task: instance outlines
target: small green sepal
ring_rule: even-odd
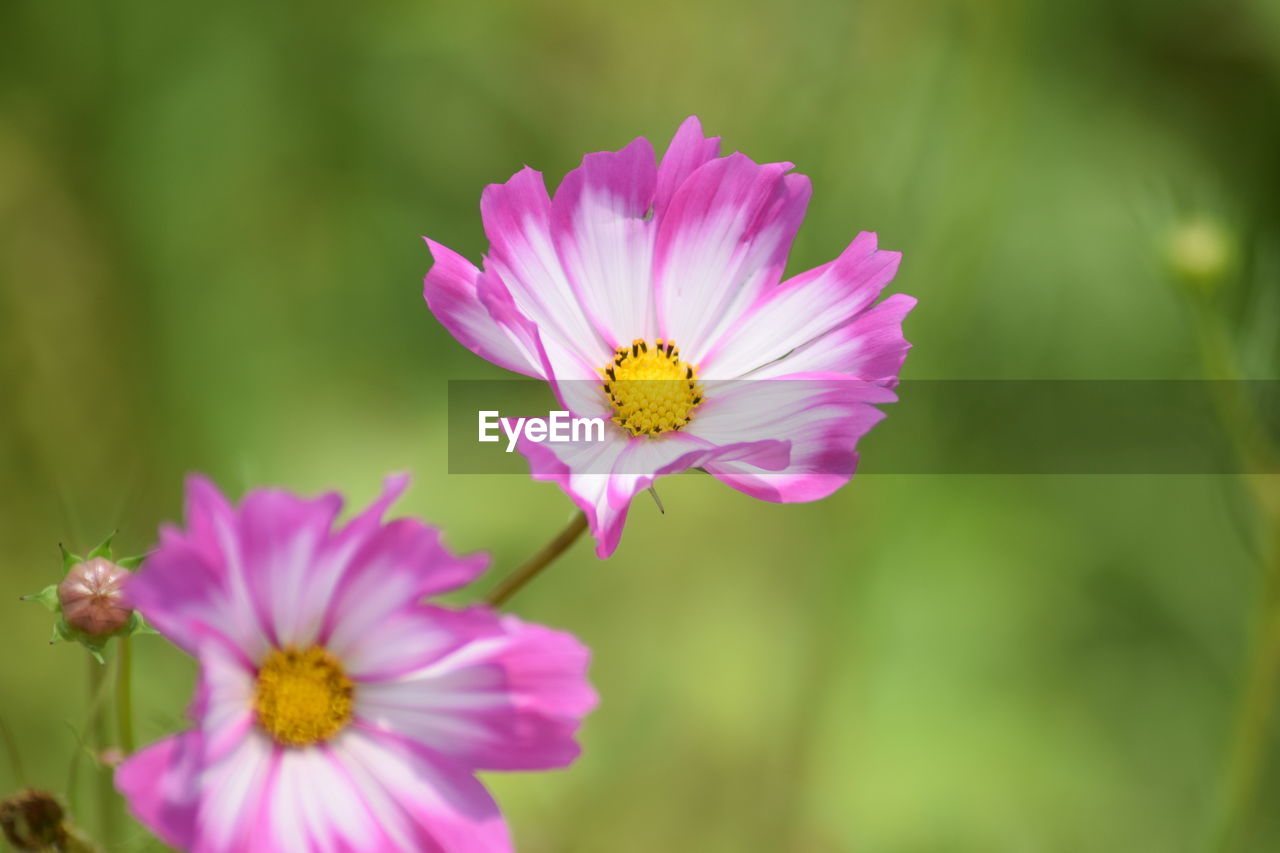
[[[62,557],[64,574],[77,564],[85,561],[85,558],[68,551],[62,543],[58,544]]]
[[[160,633],[147,623],[141,613],[135,610],[132,615],[128,626],[120,636],[149,635],[157,635]]]
[[[112,556],[111,543],[118,531],[114,531],[89,553],[87,559],[92,559],[102,557],[114,561]]]
[[[40,592],[21,596],[21,600],[26,601],[34,601],[43,605],[51,612],[60,613],[60,606],[57,593],[57,584],[51,584]]]

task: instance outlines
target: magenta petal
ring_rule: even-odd
[[[557,717],[571,720],[575,729],[582,717],[594,709],[598,702],[598,696],[587,680],[587,669],[590,657],[590,650],[573,635],[525,622],[514,616],[507,615],[500,618],[509,643],[507,647],[494,657],[507,675],[506,684],[512,691],[513,701],[522,713]]]
[[[695,116],[689,116],[680,126],[667,149],[658,169],[656,190],[654,202],[654,219],[659,220],[664,216],[676,191],[697,168],[718,156],[720,137],[705,138],[699,119]]]
[[[185,732],[157,742],[128,757],[115,771],[114,781],[117,789],[125,799],[131,813],[166,844],[181,849],[190,849],[195,838],[199,788],[197,783],[201,767],[201,739],[198,732]]]
[[[434,263],[424,279],[424,297],[433,314],[458,341],[482,358],[510,370],[528,375],[540,375],[538,362],[529,360],[527,353],[489,313],[477,296],[477,281],[480,271],[466,259],[439,243],[425,239],[434,257]]]

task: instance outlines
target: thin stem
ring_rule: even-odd
[[[1249,820],[1262,767],[1273,735],[1272,726],[1280,680],[1280,518],[1271,519],[1273,543],[1265,598],[1262,604],[1262,621],[1254,641],[1248,673],[1226,765],[1217,825],[1214,836],[1214,849],[1224,852],[1235,849]]]
[[[587,519],[584,513],[578,512],[564,529],[550,542],[518,569],[504,579],[485,599],[486,603],[495,608],[501,606],[542,571],[561,554],[568,549],[587,528]]]
[[[1210,302],[1202,300],[1193,305],[1202,356],[1223,426],[1233,441],[1245,482],[1258,508],[1270,553],[1264,553],[1263,594],[1259,609],[1259,621],[1251,645],[1247,672],[1219,789],[1210,848],[1225,853],[1236,848],[1249,821],[1265,759],[1273,734],[1272,727],[1280,681],[1280,513],[1273,490],[1276,478],[1260,473],[1274,470],[1276,455],[1255,407],[1242,390],[1238,365],[1226,330]]]
[[[109,844],[116,838],[116,802],[111,769],[102,765],[101,756],[107,745],[108,729],[104,704],[101,699],[106,686],[106,667],[92,658],[88,658],[89,695],[91,704],[91,749],[94,756],[94,783],[102,838]]]
[[[1254,405],[1242,388],[1243,382],[1227,331],[1210,305],[1199,302],[1192,306],[1203,360],[1219,418],[1233,445],[1241,470],[1247,474],[1275,471],[1277,462],[1275,453]],[[1258,493],[1259,482],[1253,477],[1254,496],[1260,498],[1266,509],[1267,495]]]
[[[4,720],[0,717],[0,736],[3,740],[17,787],[24,788],[29,787],[28,779],[17,744]]]
[[[126,756],[132,753],[135,748],[133,720],[131,681],[132,661],[131,636],[123,636],[118,641],[119,648],[117,666],[116,699],[116,709],[118,736],[121,748]]]

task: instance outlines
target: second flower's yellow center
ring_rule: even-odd
[[[271,651],[259,668],[254,705],[259,725],[280,744],[296,747],[307,746],[330,739],[347,725],[352,717],[354,687],[337,660],[320,646],[314,646],[304,650],[285,648]]]
[[[694,409],[702,402],[702,391],[693,365],[681,361],[678,350],[672,342],[658,339],[651,348],[646,341],[636,340],[628,347],[617,348],[612,364],[599,370],[604,378],[604,387],[614,411],[613,421],[634,436],[645,435],[654,436],[664,432],[678,430],[690,422]]]

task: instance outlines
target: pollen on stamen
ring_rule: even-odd
[[[668,431],[678,430],[690,423],[693,411],[702,401],[702,389],[696,380],[696,370],[694,366],[681,361],[678,348],[670,341],[658,339],[652,349],[643,339],[636,339],[629,346],[617,348],[611,365],[599,371],[605,379],[603,386],[614,412],[613,421],[634,436],[645,435],[656,436]]]
[[[258,723],[276,742],[288,747],[302,747],[328,740],[345,728],[352,718],[354,686],[336,659],[322,647],[314,646],[304,650],[289,648],[272,650],[260,666],[256,685],[254,706]]]

